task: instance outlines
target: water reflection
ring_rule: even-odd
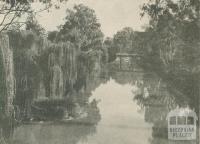
[[[31,125],[22,125],[16,128],[13,135],[12,143],[15,144],[103,144],[107,143],[112,144],[183,144],[195,144],[197,141],[169,141],[167,135],[167,122],[166,117],[170,110],[176,108],[177,104],[174,95],[170,94],[165,83],[160,78],[153,74],[137,73],[120,73],[114,72],[116,73],[108,73],[93,83],[91,83],[89,89],[93,89],[87,93],[90,95],[89,101],[92,102],[94,98],[99,102],[97,106],[100,111],[101,118],[100,122],[95,125],[87,125],[82,123],[76,124],[71,123],[65,124],[50,124],[46,123]]]
[[[76,144],[80,141],[87,141],[87,136],[90,135],[91,135],[96,132],[95,126],[84,125],[70,124],[61,125],[43,124],[39,124],[35,125],[24,125],[15,129],[15,131],[12,142],[14,144]]]
[[[132,92],[137,90],[137,87],[134,86],[130,84],[125,84],[123,85],[116,82],[116,81],[112,79],[107,82],[107,83],[102,85],[96,89],[93,93],[93,97],[102,100],[99,104],[100,111],[102,118],[100,122],[97,127],[97,132],[94,136],[90,138],[88,144],[106,144],[104,143],[120,144],[124,143],[125,144],[131,144],[135,143],[140,144],[148,144],[148,140],[151,136],[151,125],[145,122],[144,119],[144,114],[143,112],[139,112],[139,107],[136,102],[132,101],[133,97],[133,96]]]
[[[181,99],[172,93],[170,93],[167,85],[158,78],[160,77],[155,77],[155,75],[144,75],[145,80],[144,80],[142,85],[140,87],[140,91],[135,95],[134,99],[140,106],[145,112],[145,121],[149,123],[153,124],[152,129],[152,138],[148,140],[150,144],[194,144],[198,143],[197,140],[188,140],[184,141],[184,140],[179,141],[168,140],[168,125],[167,120],[166,118],[169,112],[179,106],[180,107],[184,106],[182,107],[190,106],[188,101],[182,97],[182,99]],[[184,103],[180,103],[180,101],[182,102]],[[197,138],[198,140],[198,135]]]
[[[101,116],[101,120],[96,126],[79,124],[56,125],[48,124],[27,125],[23,125],[15,129],[13,137],[13,144],[76,144],[103,144],[108,143],[123,144],[121,143],[130,144],[136,143],[139,144],[148,144],[151,137],[151,125],[145,122],[144,117],[144,112],[139,111],[140,107],[137,103],[133,101],[133,91],[139,89],[131,84],[118,84],[115,80],[111,79],[105,83],[105,81],[97,88],[92,92],[92,96],[90,98],[90,103],[95,99],[100,101],[98,105],[100,112]]]

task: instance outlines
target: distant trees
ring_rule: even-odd
[[[127,53],[130,52],[131,48],[132,50],[133,36],[134,32],[132,28],[128,27],[123,28],[120,32],[119,30],[114,36],[113,39],[113,45],[118,52],[122,52],[123,54],[123,52]]]
[[[113,43],[113,39],[109,37],[108,37],[104,40],[103,45],[107,52],[105,53],[107,53],[108,61],[109,62],[111,62],[115,60],[116,58],[116,54],[118,51],[116,47],[114,47]]]
[[[106,38],[104,41],[104,45],[108,52],[108,54],[109,60],[107,61],[111,62],[115,60],[116,58],[116,54],[120,52],[123,53],[127,53],[132,52],[133,48],[133,43],[134,43],[133,41],[134,33],[133,29],[129,27],[126,27],[116,33],[113,37],[114,38]]]

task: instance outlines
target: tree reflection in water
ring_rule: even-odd
[[[98,87],[102,84],[107,82],[111,78],[115,80],[119,84],[123,85],[128,83],[139,88],[134,94],[134,99],[144,112],[144,118],[146,122],[153,124],[152,129],[152,136],[149,140],[149,144],[193,144],[197,143],[193,141],[169,141],[167,137],[167,124],[166,117],[169,111],[177,107],[177,105],[181,105],[177,102],[180,98],[168,91],[168,85],[161,80],[160,78],[153,74],[146,74],[143,72],[135,73],[137,72],[112,72],[104,71],[100,77],[101,78],[89,79],[87,81],[87,85],[86,89],[82,95],[83,97],[87,97],[91,95],[92,91]],[[96,134],[96,125],[74,124],[64,124],[66,125],[58,124],[48,124],[44,122],[40,124],[25,125],[17,127],[15,130],[12,141],[12,144],[66,144],[70,144],[87,143],[87,138],[91,135]],[[183,99],[181,102],[182,106],[187,106],[187,99]]]
[[[93,135],[96,131],[96,126],[79,124],[55,125],[47,124],[39,124],[37,125],[25,125],[21,127],[16,128],[13,138],[13,144],[76,144],[80,141],[87,141],[88,134],[89,135]]]
[[[168,85],[159,79],[152,75],[144,75],[143,80],[143,85],[140,85],[140,90],[136,95],[134,98],[144,111],[145,113],[145,121],[153,124],[152,131],[152,138],[148,141],[152,144],[195,144],[198,142],[196,141],[178,141],[168,140],[168,128],[167,130],[168,124],[166,118],[168,113],[173,109],[177,107],[177,106],[182,107],[190,106],[190,101],[186,98],[182,97],[182,99],[180,99],[179,95],[177,96],[176,94],[172,93],[169,92]],[[145,89],[147,89],[147,95]]]

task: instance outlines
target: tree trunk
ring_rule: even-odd
[[[0,51],[1,57],[0,61],[2,62],[2,71],[3,77],[2,75],[3,80],[2,85],[3,85],[3,89],[1,86],[1,91],[3,91],[0,96],[2,98],[3,102],[3,109],[2,114],[4,118],[2,120],[3,130],[6,131],[6,135],[9,136],[13,129],[13,120],[14,110],[13,101],[15,93],[15,80],[14,75],[13,56],[13,52],[9,45],[9,39],[7,35],[6,34],[2,34],[1,36],[0,34]]]

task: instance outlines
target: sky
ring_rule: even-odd
[[[68,2],[62,5],[60,9],[58,10],[52,10],[49,12],[43,12],[38,15],[37,18],[38,19],[40,24],[48,31],[56,30],[58,26],[64,22],[64,18],[66,15],[66,9],[69,8],[73,8],[74,4],[83,4],[95,10],[96,15],[98,19],[101,24],[101,29],[105,36],[107,36],[111,37],[118,31],[124,28],[125,27],[131,27],[136,31],[143,31],[142,27],[146,25],[148,23],[148,19],[146,18],[141,18],[140,15],[140,8],[143,3],[148,0],[68,0]]]

